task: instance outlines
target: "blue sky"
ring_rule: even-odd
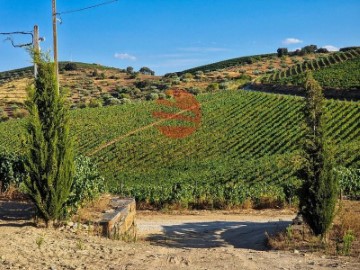
[[[148,66],[158,74],[182,70],[201,65],[240,56],[275,52],[280,47],[287,47],[292,50],[310,44],[315,44],[319,46],[332,46],[336,48],[355,45],[360,45],[360,33],[358,29],[360,22],[360,0],[354,0],[248,0],[120,0],[111,4],[80,12],[60,15],[62,23],[58,25],[58,33],[59,59],[95,63],[122,68],[132,66],[137,70],[143,66]],[[41,36],[46,38],[41,44],[42,51],[50,51],[52,46],[51,0],[0,0],[0,32],[23,31],[32,30],[34,24],[38,24]],[[6,36],[0,36],[0,71],[23,67],[31,64],[31,60],[25,49],[13,48],[10,42],[4,40]],[[85,7],[101,3],[108,0],[57,0],[57,11],[61,12]],[[15,43],[29,43],[29,37],[13,35]]]

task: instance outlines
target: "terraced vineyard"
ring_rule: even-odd
[[[238,205],[250,198],[256,201],[264,197],[283,199],[292,197],[298,182],[295,172],[300,163],[298,152],[302,131],[301,127],[302,117],[301,111],[303,100],[297,97],[240,91],[229,91],[212,94],[199,95],[198,99],[201,104],[203,118],[201,127],[192,135],[183,139],[171,139],[164,136],[152,125],[156,121],[151,115],[153,111],[161,109],[154,102],[143,102],[111,107],[79,110],[73,111],[73,133],[76,137],[78,154],[90,155],[100,168],[106,178],[110,190],[125,195],[133,195],[140,201],[162,206],[167,203],[178,202],[187,205],[209,205],[219,207],[226,205]],[[360,168],[360,110],[358,102],[349,102],[328,100],[327,105],[329,111],[328,132],[336,150],[336,159],[341,166]],[[11,121],[0,123],[0,150],[21,150],[20,144],[24,121]],[[100,147],[109,142],[114,142],[105,147]]]
[[[319,81],[323,88],[328,89],[344,89],[348,90],[355,89],[360,90],[360,49],[353,49],[345,52],[339,52],[331,54],[325,57],[318,58],[295,65],[283,71],[277,72],[273,74],[265,76],[261,79],[261,83],[266,83],[288,85],[302,85],[302,78],[301,74],[308,70],[314,70],[314,78]]]

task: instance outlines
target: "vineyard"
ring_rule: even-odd
[[[72,111],[73,125],[72,131],[76,139],[77,153],[90,156],[97,163],[107,182],[109,189],[113,192],[128,196],[135,196],[138,201],[161,207],[167,204],[178,203],[186,207],[197,206],[221,207],[241,204],[250,199],[255,203],[261,203],[262,198],[271,198],[281,201],[291,201],[299,184],[295,172],[300,163],[299,151],[302,134],[302,110],[303,99],[298,97],[241,91],[226,91],[198,96],[203,116],[201,125],[195,133],[183,139],[171,139],[162,135],[152,124],[159,119],[152,118],[152,113],[161,109],[156,102],[141,102],[109,107],[86,109]],[[326,104],[329,112],[327,124],[327,131],[335,148],[338,165],[350,168],[360,168],[360,110],[358,102],[328,100]],[[21,143],[25,119],[0,123],[0,151],[4,150],[21,152]]]
[[[287,69],[276,73],[264,76],[261,78],[261,82],[267,84],[295,85],[297,86],[302,85],[302,74],[307,70],[313,70],[315,79],[326,89],[335,89],[358,90],[360,89],[360,49],[353,49],[343,52],[338,52],[325,56],[302,62]]]

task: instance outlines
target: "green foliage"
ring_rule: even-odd
[[[36,78],[34,87],[29,87],[29,94],[27,102],[27,107],[30,113],[30,117],[26,124],[26,129],[27,133],[25,146],[26,152],[25,166],[28,176],[25,182],[26,189],[28,194],[36,206],[37,212],[40,218],[44,219],[47,225],[51,222],[56,221],[62,218],[63,209],[70,193],[73,180],[73,150],[72,143],[69,132],[69,120],[67,107],[64,96],[59,93],[57,89],[57,82],[54,70],[54,64],[45,59],[41,56],[35,54],[34,59],[38,65],[38,77]]]
[[[130,66],[129,65],[126,69],[126,71],[128,74],[132,74],[134,72],[134,68]]]
[[[147,100],[155,100],[159,99],[159,95],[156,93],[149,93],[146,97]]]
[[[284,56],[288,54],[288,49],[286,48],[279,48],[278,47],[277,52],[278,57],[280,57]]]
[[[174,140],[162,135],[155,127],[150,125],[156,122],[151,113],[165,108],[155,102],[142,101],[120,106],[101,107],[89,110],[75,110],[71,112],[72,120],[71,133],[76,136],[76,154],[90,156],[105,179],[110,191],[129,196],[135,196],[138,202],[146,202],[163,205],[169,202],[169,198],[173,197],[172,188],[177,182],[181,186],[180,199],[190,207],[206,205],[213,207],[225,206],[227,201],[230,205],[240,205],[246,198],[260,203],[262,196],[270,196],[296,205],[299,183],[296,173],[301,161],[299,157],[300,141],[304,133],[300,126],[303,121],[303,99],[296,97],[245,91],[223,91],[209,94],[200,94],[195,97],[201,105],[202,115],[201,124],[194,134],[180,140]],[[358,125],[360,119],[359,102],[326,100],[324,102],[329,112],[326,128],[326,133],[335,145],[335,156],[338,164],[347,168],[360,168],[360,139]],[[0,150],[21,151],[21,146],[18,134],[22,134],[25,120],[11,121],[0,123]],[[94,153],[98,147],[116,139],[116,142]]]
[[[1,153],[0,156],[0,192],[4,192],[8,189],[10,185],[14,185],[15,187],[19,187],[20,183],[23,182],[26,176],[24,169],[23,157],[22,157],[11,152],[12,153]]]
[[[341,192],[345,195],[350,196],[348,197],[355,198],[360,197],[360,169],[341,167],[337,168],[335,168],[336,175],[339,180],[339,184]]]
[[[353,231],[351,230],[349,230],[344,234],[343,239],[343,248],[342,253],[347,256],[350,255],[353,241],[356,239],[356,238]]]
[[[211,83],[207,86],[206,91],[213,92],[219,90],[219,84],[217,83]]]
[[[75,159],[75,171],[74,178],[69,196],[66,202],[67,211],[71,214],[76,212],[78,208],[82,206],[83,203],[90,201],[100,196],[106,190],[104,178],[100,174],[96,165],[92,162],[90,158],[82,156],[80,156]]]
[[[315,79],[319,82],[322,88],[327,89],[344,89],[349,90],[353,89],[355,90],[360,89],[360,51],[356,51],[352,50],[346,61],[343,60],[344,54],[343,52],[330,53],[329,56],[316,58],[312,60],[307,61],[305,66],[305,62],[299,63],[296,65],[287,69],[285,76],[274,76],[269,82],[275,84],[290,85],[288,84],[302,86],[303,84],[302,78],[304,74],[300,74],[308,70],[314,70],[313,74]],[[265,82],[265,77],[262,82]]]
[[[8,113],[6,111],[2,111],[1,113],[0,111],[0,122],[3,122],[8,120],[9,118]]]
[[[315,52],[317,49],[317,45],[310,45],[303,47],[301,50],[301,55],[315,53]]]
[[[155,72],[150,69],[151,68],[146,67],[142,67],[141,69],[140,67],[139,73],[147,75],[155,75]]]
[[[307,222],[315,234],[324,236],[328,230],[333,220],[338,190],[338,182],[334,175],[333,169],[334,163],[332,155],[326,142],[324,131],[324,100],[321,87],[313,78],[312,74],[308,72],[306,78],[305,86],[306,94],[304,112],[306,122],[305,135],[302,155],[304,159],[303,165],[299,171],[299,176],[303,181],[300,199],[300,210]]]
[[[63,68],[64,70],[69,71],[74,71],[78,69],[78,68],[77,64],[73,62],[68,62],[70,63],[66,63]]]
[[[102,102],[100,100],[96,99],[91,99],[89,103],[89,107],[92,108],[100,107],[102,106]]]

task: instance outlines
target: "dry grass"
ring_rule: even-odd
[[[110,205],[110,201],[112,197],[110,194],[105,194],[98,198],[98,199],[88,203],[83,207],[79,209],[76,215],[74,215],[72,219],[75,221],[80,221],[78,222],[84,223],[90,221],[95,221],[100,219],[102,215],[103,212],[109,209]]]
[[[274,236],[268,238],[268,243],[271,248],[278,250],[296,250],[325,253],[332,255],[349,255],[353,257],[360,258],[360,201],[341,201],[338,206],[337,210],[337,214],[332,227],[327,236],[325,243],[321,241],[320,237],[314,235],[308,226],[304,225],[291,225],[284,231]],[[345,247],[350,243],[350,248]],[[346,238],[351,239],[350,241],[346,241]]]
[[[5,192],[1,192],[0,190],[0,200],[23,201],[28,201],[29,199],[29,197],[23,193],[22,193],[15,187],[11,185]]]

